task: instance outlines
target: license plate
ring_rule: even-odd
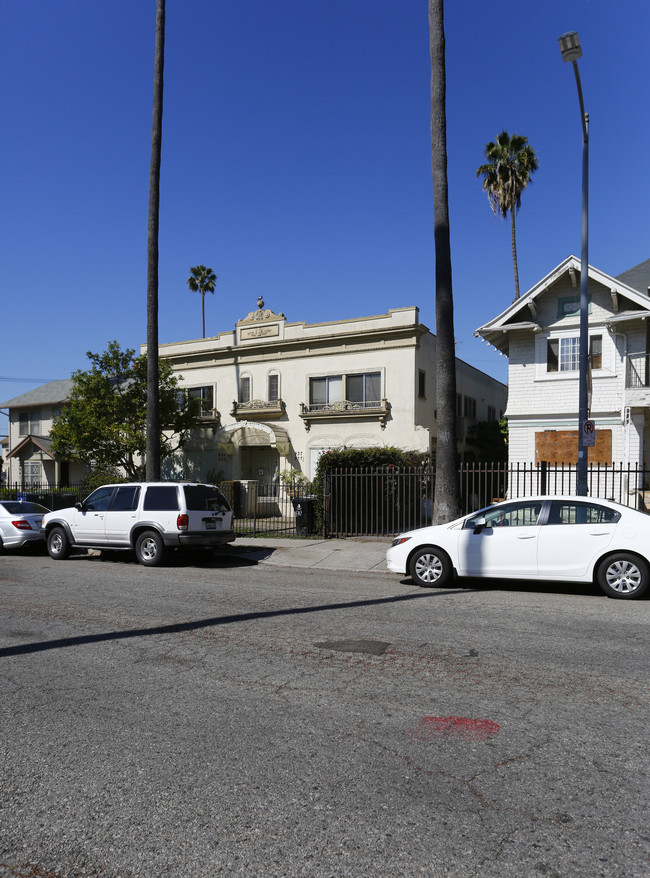
[[[206,529],[216,529],[216,520],[211,520],[209,519],[205,521],[206,527]]]

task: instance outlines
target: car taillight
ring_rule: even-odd
[[[180,530],[187,530],[189,525],[189,518],[187,514],[179,514],[177,518],[177,528]]]
[[[25,520],[16,520],[11,522],[13,526],[18,529],[27,530],[32,530],[31,526],[29,522]]]

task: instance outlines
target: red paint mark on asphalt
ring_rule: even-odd
[[[480,741],[488,739],[500,731],[500,726],[495,722],[484,719],[472,719],[463,717],[452,716],[448,717],[423,717],[415,728],[405,729],[405,734],[414,739],[425,742],[429,742],[441,737],[454,738],[471,741]]]

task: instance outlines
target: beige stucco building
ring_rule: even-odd
[[[166,475],[221,479],[253,479],[268,482],[290,468],[313,478],[319,456],[329,449],[389,446],[435,454],[436,434],[435,367],[436,338],[420,321],[417,307],[393,308],[385,314],[314,324],[288,321],[284,315],[268,309],[260,298],[258,308],[239,321],[234,329],[209,338],[160,345],[160,357],[170,359],[185,388],[202,401],[202,424]],[[474,422],[502,417],[508,390],[503,384],[457,358],[456,365],[460,440]]]

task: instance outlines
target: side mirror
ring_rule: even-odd
[[[84,509],[84,504],[81,502],[76,502],[75,504],[75,508],[80,511],[83,511]]]
[[[487,523],[485,517],[481,517],[475,521],[473,533],[478,534],[486,527]]]

